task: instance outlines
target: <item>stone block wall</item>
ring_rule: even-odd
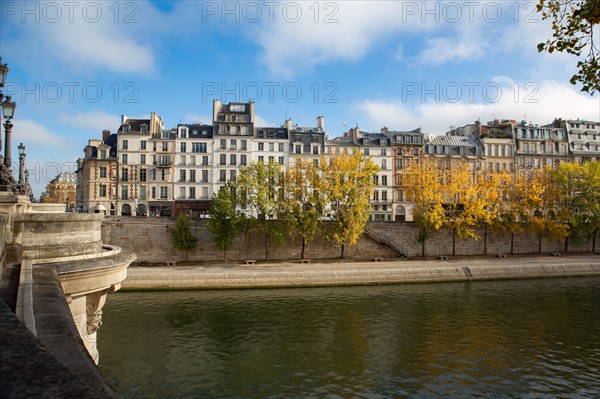
[[[236,238],[232,249],[224,253],[215,248],[210,233],[201,219],[192,222],[193,233],[198,239],[197,247],[188,254],[175,250],[172,245],[169,230],[174,224],[174,219],[146,219],[131,217],[121,217],[117,219],[106,219],[102,225],[102,241],[107,244],[122,246],[124,252],[136,252],[139,262],[153,263],[193,261],[203,262],[222,261],[238,261],[248,259],[265,260],[264,240],[262,235],[254,233]],[[420,228],[411,222],[369,222],[368,227],[369,234],[363,234],[356,246],[345,248],[345,257],[359,259],[398,257],[399,253],[382,243],[390,243],[403,255],[410,257],[420,257],[422,253],[422,245],[415,240]],[[481,238],[477,240],[473,239],[455,240],[454,247],[456,256],[473,256],[503,254],[511,254],[511,235],[488,231],[482,228],[477,230]],[[341,247],[319,236],[305,246],[305,259],[332,259],[340,257]],[[440,229],[425,244],[426,256],[453,255],[452,229]],[[301,248],[301,239],[297,237],[289,240],[283,245],[270,247],[269,260],[300,260]],[[524,234],[514,234],[512,254],[538,254],[540,242],[536,235]],[[565,241],[549,242],[541,240],[541,253],[565,252]],[[592,242],[568,246],[568,252],[592,252]]]

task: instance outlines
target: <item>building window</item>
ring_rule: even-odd
[[[279,159],[279,163],[280,165],[284,165],[284,160],[286,159],[282,156],[280,156]]]
[[[151,190],[151,197],[152,199],[156,199],[156,187],[152,187]]]
[[[220,149],[222,150],[226,150],[226,139],[221,139],[220,142]]]
[[[207,166],[209,163],[209,157],[207,156],[203,156],[202,159],[202,164],[203,166]]]
[[[231,154],[230,157],[230,165],[236,165],[237,161],[236,156],[235,154]]]
[[[245,140],[241,140],[241,150],[245,150],[243,151],[247,150],[247,141]]]
[[[122,168],[121,172],[121,181],[128,181],[128,169],[126,168]]]
[[[225,182],[226,180],[226,172],[227,171],[223,170],[218,171],[220,172],[219,181],[221,182]]]
[[[365,156],[366,154],[366,156],[370,155],[370,149],[368,148],[364,148],[363,152]]]
[[[258,151],[264,151],[264,143],[258,143]]]
[[[143,133],[147,133],[148,131],[148,126],[146,124],[142,124],[140,127],[140,132]]]
[[[196,182],[196,171],[194,170],[190,170],[189,173],[190,182]]]
[[[264,156],[258,156],[258,161],[260,162],[264,162]]]
[[[387,175],[382,175],[381,180],[382,182],[382,186],[387,186]]]
[[[122,143],[122,148],[123,150],[127,150],[128,148],[128,140],[123,140]]]
[[[121,189],[121,199],[123,200],[127,200],[128,198],[128,187],[126,186],[122,186]]]
[[[162,145],[162,151],[168,151],[168,142],[163,142]]]
[[[142,200],[146,200],[146,186],[140,186],[139,189],[139,199]]]
[[[243,165],[247,165],[247,156],[245,155],[240,155],[240,164]]]
[[[186,187],[180,187],[179,190],[179,198],[177,199],[185,199]]]
[[[381,194],[381,200],[383,201],[387,201],[387,191],[382,191]]]
[[[101,150],[100,153],[100,159],[106,159],[106,150]]]
[[[160,179],[161,181],[165,181],[166,179],[166,171],[164,170],[160,170]]]
[[[298,145],[295,145],[295,153],[297,154],[301,154],[301,152],[302,146],[300,144],[296,144]]]
[[[226,154],[220,154],[220,165],[226,165]]]
[[[185,153],[186,151],[186,142],[181,142],[180,145],[180,152]]]
[[[207,153],[207,147],[206,143],[192,143],[192,147],[191,152],[194,153]]]
[[[314,146],[313,145],[312,150],[313,155],[318,155],[319,153],[319,148],[318,146]]]
[[[381,169],[383,170],[387,170],[387,160],[385,159],[384,158],[381,162]]]
[[[140,176],[139,178],[140,182],[145,182],[146,180],[147,170],[145,169],[140,169]]]
[[[247,126],[241,126],[240,131],[241,131],[241,135],[247,135],[248,131],[248,130]]]
[[[122,164],[127,164],[128,162],[128,154],[122,154]]]
[[[274,143],[269,143],[269,151],[272,152],[274,151]]]
[[[202,170],[202,181],[203,183],[207,183],[208,181],[208,170]]]
[[[195,199],[196,197],[196,188],[194,187],[189,187],[189,199]]]
[[[180,170],[180,180],[178,181],[182,182],[185,182],[186,180],[186,170]]]
[[[284,143],[279,143],[278,146],[278,150],[279,152],[283,152],[284,150]]]
[[[236,172],[235,170],[231,170],[230,173],[230,177],[229,177],[231,181],[235,181],[236,179]]]
[[[383,149],[381,149],[381,156],[387,156],[387,152],[385,148]]]
[[[160,188],[160,198],[163,199],[167,199],[168,197],[168,187],[162,186]]]
[[[142,164],[146,164],[146,156],[145,154],[141,154],[140,157],[140,163]]]
[[[140,149],[142,150],[146,150],[146,142],[147,141],[143,140],[141,141],[140,142]]]
[[[182,138],[186,138],[187,134],[187,128],[182,127],[181,129],[180,127],[180,137]]]
[[[99,197],[106,197],[106,185],[102,184],[100,184],[99,187]]]
[[[230,149],[232,150],[236,150],[237,148],[237,141],[235,139],[231,139],[230,142]]]
[[[106,178],[107,176],[107,171],[106,167],[101,167],[100,166],[99,171],[100,178]]]

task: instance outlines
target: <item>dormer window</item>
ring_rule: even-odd
[[[128,132],[130,131],[130,125],[126,124],[124,125],[123,126],[123,132],[127,133]]]
[[[181,127],[180,130],[180,138],[186,138],[187,136],[187,128],[185,127]]]
[[[140,132],[143,133],[147,133],[148,131],[148,125],[144,124],[143,123],[140,127]]]

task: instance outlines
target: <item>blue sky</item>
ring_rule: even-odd
[[[535,46],[549,35],[549,27],[535,12],[536,1],[472,1],[462,2],[378,1],[217,1],[145,2],[124,1],[68,2],[4,1],[0,3],[0,54],[10,69],[5,94],[12,94],[17,103],[13,135],[14,155],[19,141],[27,145],[27,163],[36,197],[57,172],[72,170],[89,138],[99,138],[103,129],[117,130],[121,113],[131,117],[148,117],[151,111],[161,115],[168,128],[180,122],[210,122],[213,97],[227,102],[255,100],[258,123],[280,125],[287,116],[301,126],[314,126],[317,115],[325,116],[325,129],[330,136],[337,136],[357,124],[362,130],[377,131],[384,126],[402,131],[422,127],[425,132],[443,135],[448,127],[497,118],[522,119],[543,125],[556,117],[600,120],[600,97],[582,93],[568,83],[577,60],[561,54],[539,54]]]

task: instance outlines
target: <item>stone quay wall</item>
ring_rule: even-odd
[[[262,235],[250,233],[236,238],[233,248],[225,253],[216,249],[211,236],[203,220],[192,220],[192,233],[199,239],[196,248],[187,254],[172,247],[169,229],[174,226],[175,220],[170,218],[150,219],[131,217],[106,218],[102,224],[102,243],[118,245],[126,252],[135,252],[140,263],[242,261],[248,259],[265,260],[265,247]],[[415,240],[420,228],[412,222],[368,222],[366,233],[362,235],[356,246],[345,247],[345,257],[352,259],[392,258],[403,256],[411,258],[422,256],[422,244]],[[453,240],[452,229],[442,229],[435,233],[425,244],[425,255],[429,257],[452,256],[454,243],[454,254],[458,256],[474,256],[504,254],[511,254],[511,235],[490,232],[482,228],[477,230],[481,239]],[[577,253],[592,252],[593,245],[592,241],[582,244],[565,246],[565,241],[554,242],[540,241],[535,234],[516,234],[512,240],[512,254],[538,254],[541,245],[541,253]],[[341,253],[340,246],[327,240],[323,237],[316,237],[313,241],[307,244],[305,250],[305,258],[313,260],[339,258]],[[270,246],[269,261],[300,259],[301,249],[301,239],[294,238],[279,246]]]

